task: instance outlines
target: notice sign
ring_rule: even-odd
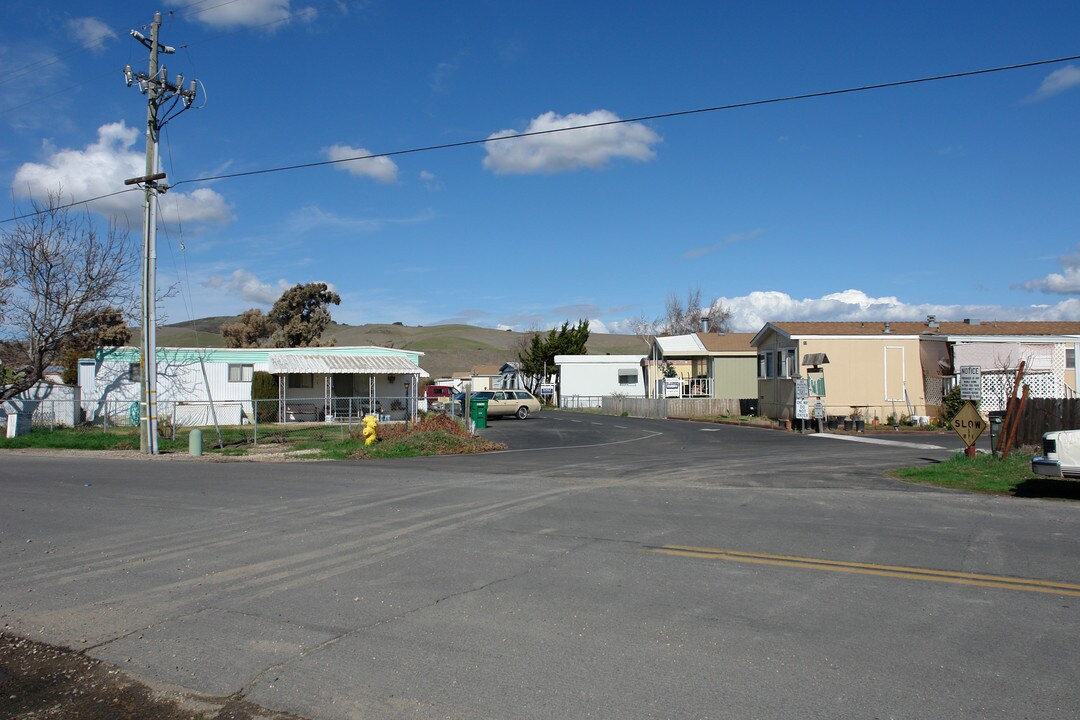
[[[976,402],[981,401],[981,366],[961,366],[959,375],[960,381],[961,399]]]
[[[968,400],[949,423],[967,446],[971,447],[985,430],[986,423],[976,409],[974,403]]]
[[[804,398],[802,399],[796,399],[795,404],[795,419],[810,419],[810,404],[808,399]]]

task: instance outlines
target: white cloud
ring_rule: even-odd
[[[132,146],[143,136],[139,130],[119,121],[99,127],[97,140],[82,149],[49,150],[49,156],[44,163],[24,163],[16,172],[12,186],[15,195],[44,202],[49,195],[60,191],[67,201],[79,201],[107,195],[125,189],[124,179],[145,175],[145,156],[142,149],[136,150]],[[188,193],[170,191],[161,197],[162,220],[166,222],[225,223],[232,219],[231,210],[222,196],[212,190],[201,188]],[[115,217],[126,217],[135,225],[142,213],[143,193],[136,190],[101,199],[87,205],[90,209]]]
[[[719,242],[707,247],[698,248],[694,248],[685,252],[683,257],[690,258],[695,258],[721,250],[729,245],[758,238],[766,232],[760,228],[756,228],[750,231],[742,233],[734,233],[727,236]]]
[[[102,21],[92,17],[69,19],[66,24],[68,30],[82,46],[96,53],[104,52],[105,48],[105,41],[117,39],[117,34]]]
[[[656,155],[651,147],[660,141],[660,135],[640,123],[613,124],[556,132],[568,128],[618,122],[618,116],[608,110],[597,110],[587,114],[571,114],[562,117],[550,111],[532,120],[524,131],[504,130],[488,136],[492,141],[485,145],[487,154],[483,161],[485,168],[501,174],[546,174],[582,168],[602,169],[614,158],[627,158],[639,161],[651,160]],[[507,140],[497,139],[522,133],[545,133],[543,134]]]
[[[1037,102],[1061,93],[1075,86],[1080,85],[1080,66],[1068,65],[1052,72],[1044,79],[1037,90],[1026,99],[1030,102]]]
[[[288,219],[288,229],[294,233],[305,233],[316,229],[329,228],[339,231],[357,234],[362,233],[366,234],[376,232],[389,225],[408,225],[429,222],[436,216],[429,210],[421,211],[416,216],[401,218],[367,217],[352,217],[340,215],[323,209],[314,205],[308,205],[291,213]]]
[[[397,165],[389,158],[384,157],[370,158],[371,151],[361,147],[353,147],[338,144],[323,149],[324,156],[331,161],[343,161],[336,164],[337,168],[353,175],[370,177],[384,183],[396,183],[398,169]],[[349,158],[363,158],[355,160]]]
[[[271,305],[287,290],[293,286],[285,280],[280,278],[276,283],[266,283],[261,281],[253,273],[241,268],[234,271],[228,279],[217,275],[211,275],[201,284],[205,289],[223,291],[237,295],[245,301],[263,305]]]
[[[419,174],[420,179],[428,190],[436,191],[440,191],[444,189],[444,185],[433,172],[422,170]]]
[[[314,20],[318,13],[314,7],[303,7],[292,11],[290,0],[238,0],[211,3],[207,6],[191,5],[190,0],[166,0],[166,6],[191,6],[191,10],[182,12],[182,16],[212,27],[225,28],[248,27],[273,29],[294,19],[306,22]]]
[[[1075,256],[1060,258],[1064,270],[1060,273],[1050,273],[1044,278],[1028,281],[1018,286],[1024,289],[1034,291],[1036,290],[1053,294],[1080,294],[1080,256]]]
[[[768,322],[795,321],[922,321],[929,315],[935,315],[940,320],[960,320],[966,318],[1004,320],[1080,320],[1080,300],[1071,298],[1054,306],[1036,305],[1025,307],[1010,307],[987,305],[909,304],[895,297],[873,297],[860,290],[850,289],[816,298],[796,299],[781,291],[756,291],[744,296],[719,299],[721,303],[732,312],[731,330],[738,332],[757,332]]]

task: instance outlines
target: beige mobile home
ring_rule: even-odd
[[[925,322],[770,322],[752,339],[758,355],[758,393],[761,415],[784,419],[794,416],[795,378],[818,373],[824,380],[824,395],[820,397],[826,415],[849,417],[857,413],[871,425],[875,417],[884,422],[890,415],[933,418],[940,415],[942,398],[956,382],[956,374],[962,365],[978,365],[982,372],[982,411],[1004,408],[1004,387],[1011,391],[1017,365],[1024,360],[1032,397],[1076,397],[1076,357],[1080,339],[1080,322],[1006,322],[988,321],[938,322],[931,317]]]
[[[889,414],[919,416],[937,414],[928,410],[920,351],[921,333],[927,327],[920,323],[904,323],[781,322],[767,324],[752,340],[758,354],[758,396],[760,413],[767,417],[790,419],[794,415],[795,377],[806,377],[816,365],[824,380],[825,395],[820,398],[826,416],[860,416],[870,424],[875,417],[883,421]]]

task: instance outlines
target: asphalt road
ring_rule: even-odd
[[[0,456],[0,623],[31,638],[84,650],[133,674],[215,697],[239,693],[264,706],[319,719],[416,718],[1073,718],[1080,703],[1080,505],[1068,502],[970,495],[909,486],[882,476],[887,468],[948,459],[959,447],[953,436],[879,437],[863,442],[746,428],[544,412],[525,421],[495,420],[483,433],[512,449],[488,455],[354,463],[207,463]]]

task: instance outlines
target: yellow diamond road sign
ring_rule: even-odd
[[[949,423],[968,447],[972,446],[985,429],[986,423],[976,409],[974,404],[969,399]]]

